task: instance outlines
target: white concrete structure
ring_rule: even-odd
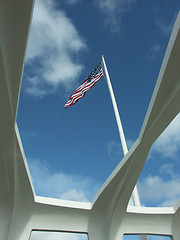
[[[0,0],[0,240],[24,240],[28,239],[32,230],[70,231],[75,232],[88,233],[89,240],[121,240],[124,233],[133,233],[164,234],[173,236],[174,240],[180,239],[180,202],[173,207],[165,208],[127,207],[130,196],[140,174],[149,151],[153,143],[179,112],[180,106],[180,13],[177,19],[172,33],[150,104],[141,130],[138,138],[130,150],[100,189],[92,203],[86,203],[66,201],[35,196],[31,179],[22,146],[16,122],[16,113],[23,66],[24,57],[33,2],[30,0]]]

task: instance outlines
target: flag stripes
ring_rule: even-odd
[[[100,63],[95,69],[85,80],[76,90],[70,97],[68,101],[65,105],[65,109],[66,108],[72,105],[73,105],[81,98],[85,96],[85,93],[93,87],[97,81],[99,81],[102,76],[103,76],[102,63]]]

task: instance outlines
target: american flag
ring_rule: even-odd
[[[85,93],[93,87],[97,81],[99,81],[102,76],[103,76],[102,63],[102,62],[98,64],[98,65],[94,70],[85,80],[76,90],[70,97],[68,101],[65,105],[65,109],[66,108],[72,105],[73,105],[81,98],[85,96]]]

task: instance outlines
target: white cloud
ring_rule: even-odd
[[[145,205],[151,203],[161,206],[171,206],[180,199],[180,176],[177,172],[178,164],[177,160],[179,160],[180,138],[180,113],[170,124],[160,136],[153,145],[149,154],[148,159],[153,159],[157,161],[161,164],[160,160],[162,159],[164,163],[159,170],[159,174],[153,175],[154,174],[149,175],[143,179],[142,178],[138,184],[138,188],[142,201]],[[174,171],[175,167],[177,169]],[[168,164],[167,162],[168,159]]]
[[[148,60],[153,61],[158,57],[162,50],[161,46],[157,44],[153,44],[155,45],[152,45],[148,52],[147,51],[146,57]]]
[[[112,158],[116,156],[117,157],[122,157],[123,151],[122,153],[122,148],[119,140],[119,142],[118,142],[114,140],[113,140],[109,142],[107,147],[107,151],[110,158]]]
[[[165,19],[162,18],[158,16],[158,18],[156,15],[155,20],[155,21],[157,25],[161,32],[162,33],[167,36],[169,36],[172,30],[174,23],[176,17],[174,15],[174,17],[170,23],[165,22]]]
[[[63,1],[71,5],[79,3],[81,0],[65,0]]]
[[[120,30],[121,24],[121,19],[123,14],[130,9],[131,6],[136,3],[136,0],[100,0],[96,2],[96,4],[104,15],[105,15],[106,18],[105,23],[107,27],[109,27],[111,32],[116,32]]]
[[[161,175],[166,174],[168,176],[169,175],[172,179],[174,176],[174,171],[173,173],[174,164],[172,163],[166,163],[168,164],[163,164],[160,169],[159,171]]]
[[[129,201],[128,206],[134,206],[134,202],[132,196],[131,197]]]
[[[134,143],[135,142],[131,139],[128,139],[127,141],[127,145],[128,149],[130,149]]]
[[[107,151],[108,155],[110,158],[116,160],[114,159],[118,159],[120,161],[123,156],[124,156],[121,143],[120,138],[119,141],[117,141],[113,140],[108,143],[107,147]],[[129,150],[134,143],[134,141],[130,139],[127,140],[127,146]]]
[[[174,159],[179,159],[179,155],[178,152],[180,148],[180,115],[179,113],[176,117],[166,129],[160,136],[153,145],[150,154],[159,153],[161,157],[168,158],[166,157],[176,160]]]
[[[83,191],[79,191],[79,192],[74,188],[72,189],[71,189],[68,191],[64,193],[60,196],[61,199],[65,199],[66,201],[66,199],[74,201],[77,201],[88,202],[88,200],[85,196]]]
[[[29,80],[26,85],[26,89],[27,93],[36,96],[42,97],[47,94],[55,91],[60,83],[66,88],[70,88],[72,84],[80,74],[83,68],[82,64],[78,63],[77,57],[80,52],[86,48],[86,44],[71,21],[62,10],[56,8],[55,1],[51,0],[44,1],[42,0],[36,0],[35,4],[31,30],[30,33],[26,59],[25,74],[25,78]]]
[[[166,174],[171,174],[171,178],[167,180],[166,180],[159,176],[152,176],[150,175],[145,178],[138,183],[138,188],[141,200],[146,206],[146,203],[150,202],[154,204],[158,204],[160,206],[171,206],[175,204],[180,198],[180,176],[177,175],[173,173],[172,168],[171,171]],[[168,170],[168,166],[163,167],[163,165],[161,170],[167,171],[165,170]]]
[[[40,97],[40,98],[46,95],[46,94],[51,90],[46,88],[42,79],[37,77],[28,77],[28,87],[26,89],[26,93],[32,96],[36,97]]]
[[[31,235],[30,240],[87,240],[87,235],[85,234],[67,233],[59,232],[43,232],[34,231]]]
[[[47,163],[36,159],[36,160],[29,159],[28,162],[36,194],[40,196],[48,197],[59,198],[67,200],[82,201],[91,201],[95,195],[100,186],[100,185],[95,182],[96,181],[90,178],[78,175],[68,174],[61,172],[55,172],[55,173],[49,170]]]

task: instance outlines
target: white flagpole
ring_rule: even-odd
[[[115,98],[113,90],[110,79],[106,65],[104,58],[104,56],[102,56],[102,60],[106,76],[108,86],[112,102],[115,115],[118,127],[120,137],[122,145],[124,156],[127,154],[128,150],[125,138],[119,113]],[[135,206],[140,206],[140,201],[138,191],[136,186],[135,186],[132,194],[134,205]]]
[[[102,60],[106,76],[108,86],[111,97],[112,102],[115,115],[118,127],[120,137],[122,145],[124,156],[127,154],[128,150],[125,138],[124,133],[122,126],[118,109],[114,94],[112,86],[108,72],[104,58],[103,54],[102,56]],[[136,185],[135,185],[134,189],[132,193],[132,195],[134,206],[140,206],[140,200],[138,192]],[[147,235],[141,235],[140,234],[141,240],[148,240],[148,239]]]

